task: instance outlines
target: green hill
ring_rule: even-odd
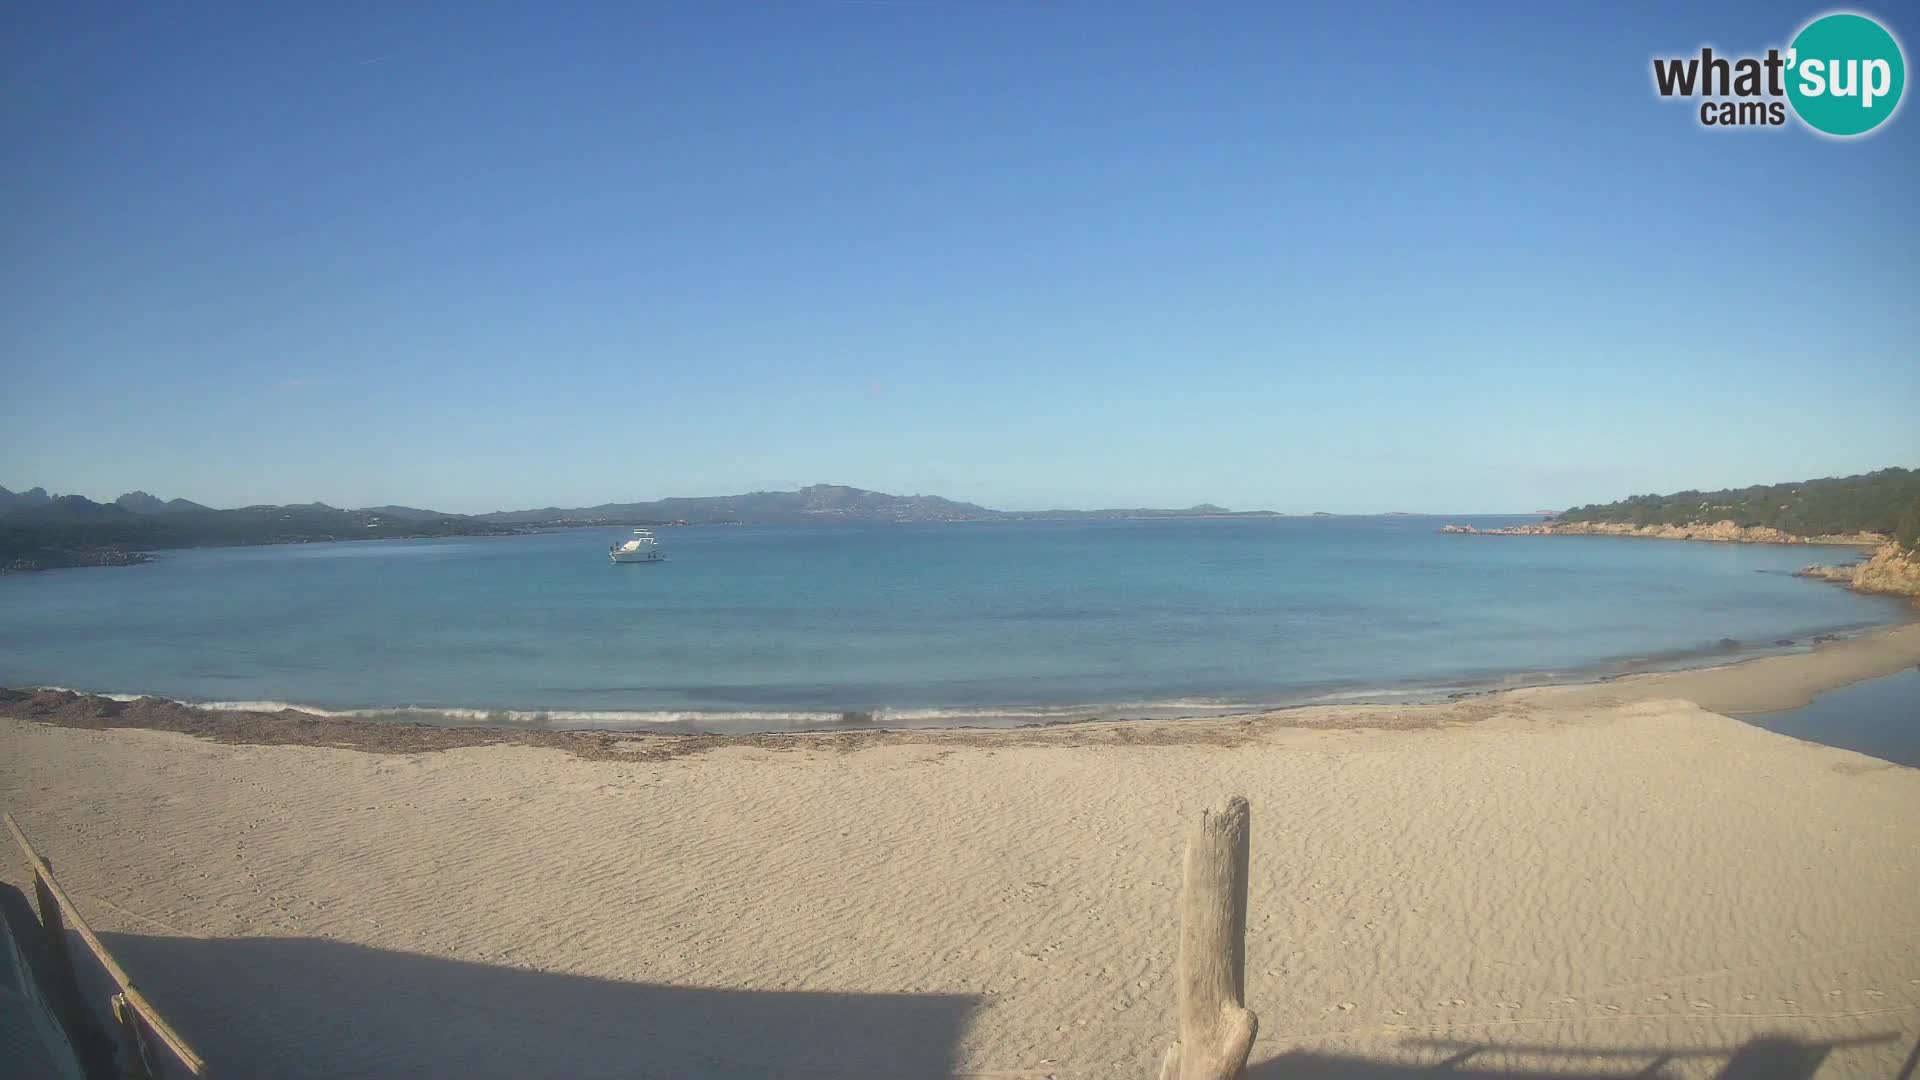
[[[1920,542],[1920,471],[1895,467],[1855,476],[1817,479],[1716,491],[1687,490],[1666,495],[1638,495],[1610,504],[1578,507],[1561,514],[1562,521],[1687,526],[1729,521],[1742,526],[1765,526],[1803,537],[1870,532],[1889,535],[1910,548]]]
[[[90,565],[115,565],[143,561],[142,552],[187,547],[510,533],[516,530],[456,515],[400,516],[373,511],[342,510],[320,504],[249,507],[231,510],[178,510],[162,513],[140,513],[115,504],[100,504],[79,496],[57,496],[40,505],[0,516],[0,570],[27,570]]]

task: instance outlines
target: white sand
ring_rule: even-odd
[[[157,731],[90,732],[0,720],[0,802],[13,810],[137,980],[225,1076],[840,1076],[1151,1077],[1171,1030],[1180,838],[1203,803],[1244,792],[1254,809],[1247,1000],[1262,1022],[1251,1077],[1389,1078],[1470,1051],[1457,1073],[1635,1075],[1667,1054],[1666,1076],[1894,1076],[1920,1036],[1920,772],[1763,732],[1681,702],[1572,703],[1535,690],[1440,709],[1313,711],[1309,728],[1238,722],[1136,728],[1191,740],[1145,746],[1062,731],[911,737],[854,751],[736,747],[660,761],[586,761],[546,748],[485,747],[409,756],[331,749],[221,745]],[[1400,730],[1339,726],[1384,717]]]

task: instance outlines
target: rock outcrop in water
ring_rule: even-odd
[[[1920,553],[1889,542],[1877,549],[1871,558],[1855,564],[1839,566],[1811,565],[1797,572],[1796,576],[1813,578],[1844,585],[1858,592],[1920,598]]]

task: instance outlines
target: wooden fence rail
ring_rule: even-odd
[[[36,852],[10,813],[4,815],[5,824],[26,860],[31,873],[40,921],[49,941],[55,1000],[79,1003],[83,997],[67,944],[67,930],[76,934],[118,989],[111,1001],[123,1074],[128,1076],[158,1080],[177,1075],[203,1079],[209,1075],[204,1061],[161,1016],[90,928],[76,906],[57,883],[47,862]]]

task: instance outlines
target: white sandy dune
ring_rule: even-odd
[[[1680,701],[1614,694],[1545,690],[1408,710],[1316,710],[1286,719],[1156,725],[1143,740],[1102,729],[897,737],[851,749],[730,747],[667,759],[594,761],[529,747],[477,747],[411,756],[339,749],[224,745],[157,731],[85,731],[0,720],[0,799],[19,819],[130,971],[223,1077],[1152,1077],[1173,1023],[1179,845],[1193,815],[1222,793],[1246,794],[1253,809],[1247,991],[1261,1024],[1250,1077],[1397,1080],[1449,1062],[1453,1076],[1896,1077],[1920,1038],[1920,771],[1767,733]],[[10,851],[4,877],[24,880]]]

